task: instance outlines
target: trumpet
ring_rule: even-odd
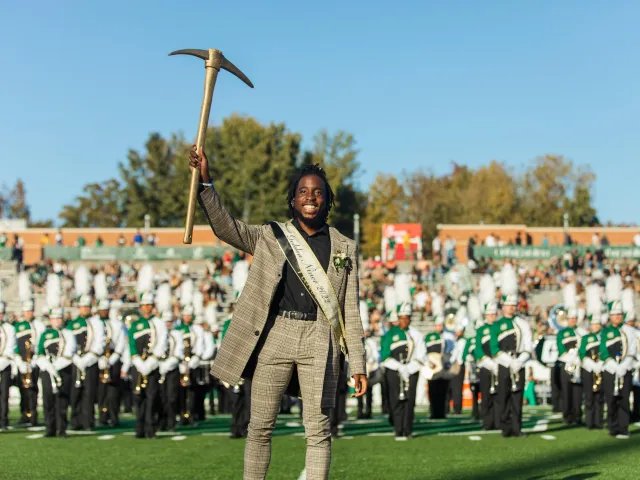
[[[105,357],[107,361],[107,365],[100,374],[100,382],[103,384],[107,384],[111,382],[110,372],[109,359],[111,355],[111,339],[107,337],[106,341],[105,352]]]
[[[475,361],[469,363],[469,378],[470,390],[475,393],[476,389],[478,380],[478,368]]]
[[[136,385],[135,388],[135,394],[140,395],[143,389],[146,389],[148,383],[148,379],[146,375],[142,375],[138,372]],[[148,348],[147,348],[142,351],[141,358],[145,362],[148,357]]]
[[[518,372],[514,372],[516,373],[511,373],[511,391],[516,393],[519,389],[518,384],[520,380],[520,373]],[[511,352],[511,356],[515,359],[516,357],[514,352]]]
[[[615,398],[621,396],[621,391],[623,390],[624,378],[625,377],[619,377],[619,376],[616,369],[616,372],[614,378],[614,390],[613,394]],[[621,357],[619,353],[617,354],[616,355],[616,361],[618,365],[619,365],[621,361]]]
[[[490,394],[492,395],[496,394],[497,389],[498,381],[496,374],[492,371],[491,372],[491,377],[490,381],[491,383],[490,390]]]
[[[190,388],[191,383],[190,374],[189,363],[191,359],[191,344],[189,339],[183,339],[184,349],[184,364],[185,370],[184,374],[180,377],[180,384],[185,390],[185,409],[182,415],[185,420],[189,419],[190,415],[189,407],[190,407]]]
[[[405,382],[404,378],[400,372],[398,372],[399,376],[399,387],[400,385],[398,400],[402,401],[406,400],[406,393],[408,390],[408,386],[407,382]],[[404,364],[404,356],[405,355],[401,354],[399,359],[400,363]]]
[[[32,346],[31,341],[27,340],[25,343],[25,362],[27,366],[27,371],[22,377],[22,383],[24,389],[29,389],[33,388],[32,367],[31,368],[32,354]]]
[[[592,372],[592,391],[595,393],[599,391],[602,383],[602,377],[601,373]],[[598,361],[598,355],[594,349],[591,354],[591,358],[594,362]]]

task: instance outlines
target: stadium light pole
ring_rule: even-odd
[[[145,224],[145,235],[148,236],[150,232],[150,221],[151,217],[149,214],[145,214],[144,218]]]

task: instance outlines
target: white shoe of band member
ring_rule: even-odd
[[[394,438],[396,439],[394,440],[399,441],[404,441],[408,440],[408,437],[404,436],[399,436]]]
[[[616,434],[616,438],[619,439],[628,439],[630,438],[629,435],[618,434],[617,436]]]

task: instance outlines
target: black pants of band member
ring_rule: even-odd
[[[640,419],[640,386],[633,384],[633,380],[631,389],[633,394],[634,400],[631,415],[631,421],[636,422]]]
[[[446,406],[449,380],[443,379],[436,379],[428,382],[428,394],[430,406],[430,418],[435,419],[441,419],[446,418],[447,404]]]
[[[46,429],[48,435],[62,435],[66,433],[67,423],[67,415],[71,394],[71,389],[73,381],[72,372],[72,366],[71,365],[57,372],[61,380],[61,386],[57,388],[57,393],[53,393],[53,386],[52,379],[49,372],[44,371],[42,375],[43,399],[43,406],[44,418]]]
[[[39,382],[38,382],[40,374],[39,368],[32,368],[31,376],[33,388],[23,388],[23,375],[19,374],[16,380],[19,388],[20,395],[21,421],[27,422],[34,426],[37,424],[38,416],[37,402],[39,390]]]
[[[158,410],[159,388],[159,379],[160,375],[157,368],[147,376],[147,383],[146,388],[141,388],[139,394],[134,395],[134,400],[136,415],[136,436],[140,438],[143,437],[154,437],[156,429],[155,418]],[[139,374],[136,370],[132,379],[134,389],[137,382],[137,378]]]
[[[492,375],[490,371],[484,368],[481,368],[479,373],[481,400],[481,415],[483,423],[483,429],[490,430],[498,429],[500,425],[500,412],[498,408],[496,408],[497,398],[497,387],[496,389],[496,393],[491,394],[491,387]]]
[[[202,421],[206,420],[206,415],[205,404],[206,396],[209,386],[206,382],[208,375],[208,371],[203,367],[199,367],[196,369],[191,369],[191,379],[193,387],[191,398],[191,404],[190,408],[194,421]]]
[[[604,401],[603,387],[601,386],[597,392],[593,392],[593,387],[594,381],[592,372],[588,372],[583,369],[582,374],[584,401],[584,415],[586,427],[590,429],[598,429],[602,428],[603,421]]]
[[[75,385],[76,380],[80,375],[76,366],[72,366],[72,374],[73,378],[71,390],[71,416],[70,420],[71,428],[75,430],[77,429],[92,430],[95,426],[95,405],[97,397],[98,381],[98,366],[95,364],[85,369],[85,377],[78,388]]]
[[[131,413],[133,410],[133,392],[134,386],[130,378],[134,375],[135,368],[131,366],[128,372],[129,378],[122,378],[121,381],[120,398],[121,406],[125,413]]]
[[[109,367],[110,381],[105,384],[99,381],[97,394],[99,413],[99,424],[104,425],[110,424],[116,427],[119,423],[120,397],[121,391],[120,379],[121,362],[117,362]]]
[[[227,396],[231,413],[230,432],[231,436],[239,438],[243,438],[247,436],[251,409],[251,383],[248,379],[243,384],[239,386],[239,391],[235,394],[234,387],[230,387],[227,391]]]
[[[561,384],[562,411],[565,424],[577,424],[582,422],[582,398],[583,388],[582,384],[572,382],[572,376],[562,367],[560,372]]]
[[[8,427],[9,423],[8,421],[9,405],[9,390],[11,386],[11,366],[9,366],[0,372],[0,429],[4,429]]]
[[[389,400],[395,435],[401,437],[412,435],[417,386],[419,374],[417,373],[410,376],[404,400],[400,400],[400,395],[401,379],[399,373],[388,368],[385,372],[386,380],[389,386]]]
[[[453,410],[454,414],[462,414],[463,393],[463,389],[466,367],[465,365],[462,365],[459,373],[454,377],[450,380],[450,397],[453,403]]]
[[[515,392],[512,391],[512,381],[510,369],[500,365],[498,372],[497,407],[500,413],[500,425],[503,435],[508,436],[517,436],[521,434],[523,398],[525,379],[525,372],[524,368],[520,370]]]
[[[176,416],[178,412],[179,405],[180,385],[180,373],[178,368],[177,368],[167,373],[163,384],[159,391],[162,414],[161,426],[169,430],[174,430],[176,423]]]
[[[479,420],[480,418],[479,402],[480,390],[480,383],[476,382],[475,384],[470,384],[470,388],[472,396],[472,418],[475,420]]]
[[[602,373],[602,385],[607,406],[607,420],[609,432],[612,435],[622,434],[627,435],[630,421],[630,396],[632,380],[632,376],[630,372],[625,375],[620,391],[619,396],[614,396],[614,382],[615,378],[613,374],[606,371]]]
[[[375,369],[368,376],[368,387],[364,396],[357,397],[357,403],[358,407],[357,416],[359,418],[370,418],[372,414],[372,387],[382,383],[383,371],[380,369]]]
[[[558,413],[562,411],[561,388],[561,368],[558,362],[551,368],[551,400],[552,410],[554,413]]]

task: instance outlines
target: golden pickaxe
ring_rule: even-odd
[[[195,56],[204,60],[206,71],[204,93],[196,141],[196,145],[198,150],[204,146],[213,93],[218,73],[222,69],[226,70],[240,79],[251,88],[254,87],[250,80],[234,65],[224,57],[221,51],[214,49],[203,50],[197,49],[183,49],[168,54],[173,55],[183,54]],[[191,177],[187,213],[183,243],[188,244],[192,244],[192,237],[196,203],[200,177],[200,173],[196,168],[191,168]]]

